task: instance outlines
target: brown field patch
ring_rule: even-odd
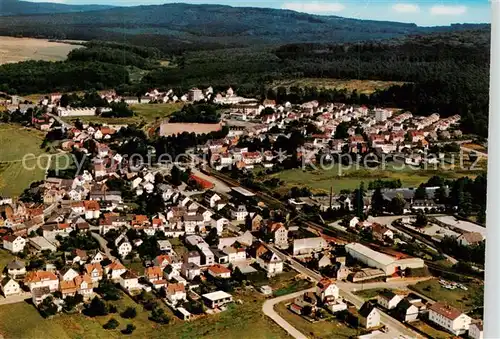
[[[65,60],[70,51],[77,48],[82,48],[80,46],[59,42],[54,42],[44,39],[20,38],[0,36],[0,64],[12,63],[31,60],[58,61]]]
[[[271,85],[275,89],[281,86],[288,88],[293,86],[302,87],[314,87],[321,88],[342,90],[344,89],[350,92],[356,89],[359,93],[370,94],[378,90],[383,90],[395,85],[401,86],[405,82],[389,81],[361,80],[357,79],[352,79],[346,80],[330,78],[301,78],[297,79],[293,79],[276,81]]]
[[[165,136],[172,135],[185,132],[199,134],[209,133],[215,131],[219,131],[222,127],[221,123],[215,124],[191,123],[162,123],[160,126],[160,136]]]

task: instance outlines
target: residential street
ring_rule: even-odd
[[[308,289],[278,297],[273,299],[266,300],[266,301],[263,305],[262,310],[265,315],[269,317],[281,327],[289,334],[296,339],[307,339],[307,337],[282,318],[274,309],[275,305],[283,301],[295,298],[301,295],[306,292],[313,291],[316,289],[314,288]]]
[[[100,247],[104,252],[109,259],[113,261],[117,259],[113,256],[110,249],[107,245],[107,241],[103,237],[98,234],[94,232],[91,232],[92,237],[98,241]]]
[[[381,322],[386,325],[391,338],[405,337],[410,338],[418,338],[417,334],[405,326],[397,320],[393,318],[381,311]],[[319,274],[305,267],[290,257],[281,252],[272,245],[266,245],[274,250],[280,258],[289,264],[293,269],[317,282],[323,277]],[[359,308],[363,304],[364,300],[351,292],[361,285],[351,283],[337,282],[337,286],[339,287],[341,296]],[[365,285],[369,288],[381,288],[385,287],[390,288],[399,288],[405,285],[414,284],[420,280],[413,280],[411,281],[382,283],[384,282],[369,284],[363,284],[363,289],[367,289]],[[287,329],[282,326],[285,330]]]

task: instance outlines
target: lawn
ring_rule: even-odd
[[[290,301],[277,304],[275,307],[276,312],[294,327],[305,335],[310,338],[350,338],[357,335],[357,330],[349,327],[332,317],[331,319],[315,323],[311,323],[303,318],[287,309],[286,304]]]
[[[409,286],[409,288],[433,300],[438,301],[445,302],[464,311],[468,311],[478,306],[483,306],[484,288],[482,284],[475,283],[465,284],[468,290],[466,291],[459,288],[452,290],[447,289],[441,286],[437,280],[433,279]]]
[[[0,156],[0,195],[12,197],[21,194],[25,188],[29,187],[31,182],[44,179],[44,172],[47,165],[48,157],[40,147],[43,140],[43,133],[36,130],[26,129],[19,126],[0,124],[0,143],[1,147]],[[23,167],[23,158],[28,155],[32,155],[31,157],[27,157]]]
[[[2,249],[0,249],[0,272],[3,272],[4,267],[11,261],[16,257],[9,252],[9,251]]]
[[[135,114],[133,117],[121,118],[109,118],[94,116],[70,117],[65,117],[62,119],[70,124],[78,119],[83,122],[91,122],[105,124],[103,123],[110,124],[149,124],[167,117],[182,108],[183,103],[166,103],[164,104],[137,104],[129,105]]]
[[[366,300],[374,299],[375,298],[386,289],[382,288],[377,288],[373,289],[368,289],[354,292],[354,294],[361,297]]]
[[[355,80],[357,79],[346,80],[326,78],[300,78],[302,79],[284,80],[277,81],[273,83],[273,88],[277,88],[281,86],[289,88],[293,86],[302,87],[312,87],[341,90],[345,89],[351,93],[355,88],[358,93],[370,94],[378,90],[386,89],[394,85],[403,85],[403,82],[386,81],[364,80]]]
[[[284,186],[280,187],[281,190],[287,190],[294,186],[306,186],[317,192],[329,192],[331,186],[335,192],[339,194],[341,190],[352,190],[359,187],[360,183],[365,182],[365,189],[369,182],[378,179],[392,180],[399,179],[401,180],[403,187],[415,187],[426,181],[434,175],[438,175],[450,179],[455,179],[464,176],[468,176],[475,177],[478,172],[461,170],[446,171],[430,169],[422,169],[414,170],[408,167],[401,169],[396,165],[392,163],[387,163],[385,169],[379,168],[368,168],[354,165],[350,168],[334,165],[327,169],[304,169],[295,169],[287,170],[260,178],[263,180],[275,177],[285,182]]]
[[[234,298],[243,300],[243,305],[235,304],[230,306],[227,311],[217,315],[210,315],[204,316],[191,322],[184,322],[172,316],[169,325],[158,325],[148,319],[150,312],[144,310],[127,296],[114,303],[118,308],[118,313],[101,317],[90,318],[80,314],[68,315],[64,314],[58,315],[49,320],[43,319],[32,305],[25,303],[0,306],[0,319],[9,319],[9,321],[0,321],[0,332],[6,339],[15,338],[21,338],[26,339],[43,337],[48,339],[71,338],[79,339],[120,338],[124,336],[119,332],[129,323],[135,324],[136,329],[131,337],[138,338],[236,338],[240,339],[269,338],[288,338],[283,330],[266,318],[261,311],[264,298],[254,293],[250,294],[234,294]],[[129,306],[137,307],[138,316],[133,319],[124,319],[118,314]],[[118,329],[112,330],[105,330],[101,327],[112,317],[119,321],[120,325]]]
[[[297,278],[297,272],[290,270],[291,271],[286,271],[274,277],[269,280],[268,285],[272,287],[274,291],[274,296],[280,296],[293,293],[299,291],[312,287],[313,285],[310,281],[303,279]]]
[[[434,327],[422,321],[418,321],[416,322],[412,322],[411,325],[417,328],[421,331],[425,333],[432,338],[437,339],[448,339],[452,337],[449,333]]]

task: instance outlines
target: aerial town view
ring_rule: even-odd
[[[415,338],[483,338],[486,193],[490,27],[487,1],[388,1],[362,5],[352,0],[336,2],[299,2],[237,5],[223,0],[210,4],[113,1],[96,5],[86,1],[42,2],[0,0],[0,339],[71,338],[372,338],[376,339]]]

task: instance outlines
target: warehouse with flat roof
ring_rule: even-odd
[[[423,268],[425,264],[423,260],[419,258],[409,258],[399,259],[376,251],[359,243],[350,243],[345,246],[346,252],[352,257],[370,267],[377,268],[383,271],[388,276],[407,268]]]

